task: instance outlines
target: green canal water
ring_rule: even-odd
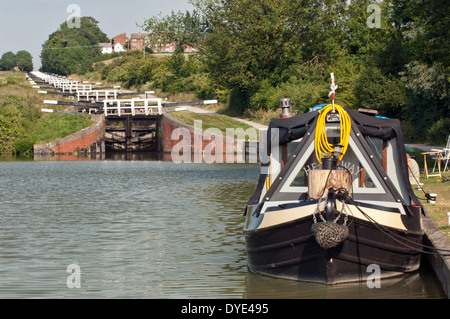
[[[185,298],[287,298],[446,298],[432,271],[425,269],[409,275],[381,282],[381,288],[368,288],[366,283],[332,286],[288,281],[251,274],[247,271],[245,243],[242,231],[244,219],[242,215],[246,202],[255,189],[259,171],[257,164],[237,164],[175,163],[157,158],[127,158],[123,155],[109,158],[89,161],[61,160],[20,161],[0,161],[0,298],[162,298],[166,299]],[[72,269],[80,270],[74,274]]]

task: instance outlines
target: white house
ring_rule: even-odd
[[[112,53],[113,51],[113,49],[111,43],[99,43],[100,48],[101,46],[102,54]]]
[[[116,43],[114,46],[114,52],[122,52],[127,51],[123,48],[125,47],[120,43]]]

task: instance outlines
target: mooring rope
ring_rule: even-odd
[[[450,248],[448,249],[438,248],[420,243],[415,242],[406,238],[402,237],[379,223],[369,215],[362,210],[349,194],[348,190],[344,188],[339,188],[336,193],[337,194],[336,199],[342,202],[344,206],[350,204],[354,205],[359,212],[371,223],[390,238],[407,248],[426,254],[435,255],[450,256]],[[319,245],[326,249],[334,247],[346,239],[348,235],[348,227],[346,223],[338,226],[343,226],[347,227],[347,231],[342,227],[337,227],[328,225],[314,226],[316,224],[329,224],[333,223],[336,224],[338,218],[333,221],[325,221],[318,223],[315,217],[316,211],[313,215],[313,220],[314,222],[311,228],[311,231],[315,237]],[[322,194],[321,198],[325,191],[328,178],[333,170],[333,169],[342,168],[348,171],[348,169],[342,166],[337,166],[330,170]],[[416,245],[420,248],[410,246],[406,243],[410,243]],[[322,217],[320,208],[318,212],[320,217]],[[325,238],[327,233],[330,239]],[[318,208],[321,202],[319,198]],[[449,254],[443,254],[438,252],[444,252]],[[433,251],[427,251],[424,249],[429,249]]]
[[[421,185],[420,184],[414,173],[412,171],[410,167],[408,167],[408,168],[411,173],[411,174],[415,180],[417,184],[420,189],[424,194],[426,198],[425,199],[421,198],[418,197],[419,200],[430,200],[431,198],[430,194],[425,192],[425,191]]]
[[[420,252],[428,254],[436,255],[436,254],[444,256],[450,256],[450,254],[440,254],[438,251],[447,252],[450,252],[450,250],[446,249],[438,248],[420,243],[415,242],[406,238],[402,237],[384,226],[380,224],[374,219],[362,210],[352,198],[348,194],[344,197],[352,204],[357,208],[357,210],[381,231],[390,238],[402,245],[410,249]],[[411,243],[420,247],[421,249],[407,245],[406,242]],[[438,252],[433,252],[425,251],[424,248],[434,250]],[[397,238],[402,238],[400,239]]]

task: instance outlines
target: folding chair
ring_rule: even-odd
[[[444,149],[440,150],[432,150],[434,151],[438,151],[440,152],[436,154],[436,158],[433,169],[433,173],[434,173],[436,166],[437,164],[439,168],[439,171],[444,164],[445,161],[445,165],[443,170],[441,171],[444,172],[445,172],[448,167],[448,163],[450,160],[450,135],[449,135],[446,146]]]
[[[445,161],[445,166],[443,170],[444,173],[447,168],[450,160],[450,135],[449,135],[446,147],[445,148],[443,151],[443,153],[441,159],[443,161]]]

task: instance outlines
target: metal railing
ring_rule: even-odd
[[[116,100],[118,97],[119,90],[93,90],[89,91],[77,91],[77,97],[78,101],[83,100],[95,99],[95,101],[99,101],[104,99],[106,100],[111,99]]]
[[[137,112],[141,114],[143,109],[145,115],[149,115],[154,114],[162,115],[162,98],[148,98],[144,99],[138,98],[133,99],[119,99],[103,100],[103,110],[106,118],[109,115],[116,115],[120,116],[124,113],[125,114],[129,114],[128,110],[130,110],[133,117]],[[154,104],[156,101],[156,105]]]

